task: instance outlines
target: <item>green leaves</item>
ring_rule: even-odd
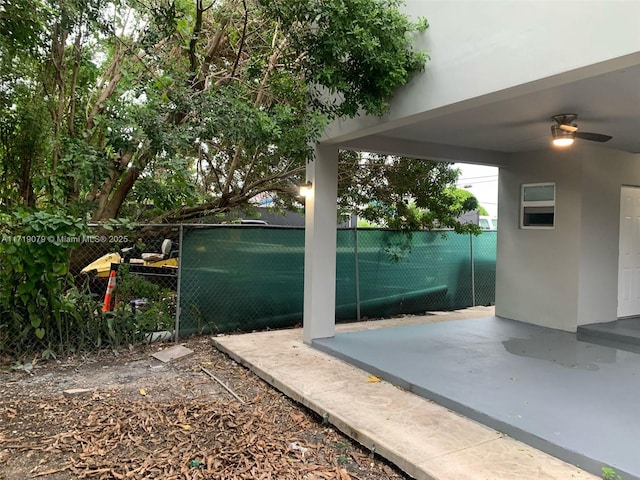
[[[396,0],[339,0],[320,2],[308,0],[301,2],[261,2],[266,11],[282,22],[291,33],[292,43],[299,52],[305,52],[303,67],[304,75],[308,82],[322,86],[316,93],[314,100],[318,106],[333,115],[355,116],[361,108],[368,114],[379,115],[386,113],[389,101],[396,89],[407,83],[414,73],[423,69],[427,58],[425,54],[412,51],[412,33],[422,32],[429,26],[425,18],[414,24],[397,9],[402,3]],[[327,91],[334,95],[332,101],[323,100]]]
[[[70,244],[64,242],[65,238],[79,237],[86,230],[81,220],[61,213],[42,211],[16,210],[12,215],[3,216],[3,230],[0,245],[0,318],[11,318],[10,331],[23,331],[25,336],[20,340],[27,345],[36,341],[45,341],[48,335],[61,334],[61,316],[62,304],[61,299],[71,282],[68,272]]]
[[[471,193],[454,187],[460,172],[446,163],[440,162],[370,154],[365,155],[344,151],[341,155],[339,189],[340,207],[343,212],[354,212],[369,222],[390,228],[409,232],[420,229],[451,228],[460,233],[480,233],[479,226],[459,223],[457,218],[466,212],[478,208],[477,200]]]
[[[427,56],[412,50],[412,38],[428,26],[423,19],[414,24],[398,11],[398,0],[263,0],[200,2],[189,0],[136,2],[100,0],[14,0],[0,16],[0,66],[6,86],[0,93],[0,163],[2,174],[0,211],[10,211],[18,206],[43,209],[54,207],[79,217],[102,221],[124,215],[139,220],[190,219],[205,211],[212,214],[249,206],[257,195],[272,195],[280,205],[300,206],[292,188],[300,180],[311,153],[309,144],[319,139],[326,124],[337,117],[359,113],[383,114],[394,91],[422,69]]]

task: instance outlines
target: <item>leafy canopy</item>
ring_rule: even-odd
[[[318,139],[327,123],[340,116],[386,113],[392,93],[425,65],[426,55],[412,50],[412,36],[426,28],[426,20],[414,24],[398,11],[398,0],[149,0],[13,0],[0,8],[0,69],[3,73],[0,100],[0,209],[7,211],[18,206],[60,209],[76,216],[101,221],[122,216],[134,219],[162,221],[189,220],[247,205],[261,196],[275,197],[283,209],[297,205],[294,186],[299,183],[312,153],[309,145]]]
[[[427,160],[420,160],[391,156],[350,152],[342,152],[341,161],[339,191],[341,208],[348,212],[357,212],[359,217],[370,223],[383,225],[388,228],[409,231],[422,229],[451,228],[460,233],[480,233],[478,225],[459,223],[458,218],[466,212],[479,208],[477,200],[470,192],[457,188],[455,184],[460,172],[446,163]]]

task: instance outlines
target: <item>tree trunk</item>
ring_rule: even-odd
[[[28,158],[23,162],[21,172],[20,191],[20,195],[23,200],[23,204],[28,207],[35,207],[35,196],[31,179],[32,179],[31,171],[32,159]]]
[[[94,216],[94,220],[101,221],[116,218],[123,203],[129,193],[133,187],[141,172],[138,168],[131,167],[125,174],[112,197],[109,200],[101,211],[97,211]]]

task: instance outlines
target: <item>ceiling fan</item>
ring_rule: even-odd
[[[552,116],[551,119],[556,122],[551,128],[553,143],[556,146],[569,146],[574,142],[575,138],[579,138],[591,141],[602,142],[606,142],[612,139],[614,137],[607,135],[598,133],[586,132],[580,132],[576,123],[577,118],[577,114],[571,113],[565,113]]]

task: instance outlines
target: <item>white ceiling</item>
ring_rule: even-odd
[[[506,100],[490,102],[456,112],[419,120],[411,124],[389,129],[348,143],[362,149],[370,142],[372,146],[380,145],[387,141],[391,144],[398,142],[450,146],[482,151],[507,153],[537,150],[547,148],[550,143],[551,115],[563,113],[578,113],[577,123],[580,131],[612,135],[613,139],[603,145],[609,148],[635,153],[640,153],[640,65],[537,91]],[[579,138],[576,142],[588,142]]]

